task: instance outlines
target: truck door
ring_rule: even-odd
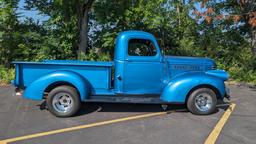
[[[124,63],[123,84],[123,92],[126,94],[159,94],[161,93],[163,84],[162,85],[163,71],[163,65],[160,51],[158,47],[156,48],[157,44],[156,41],[152,41],[147,39],[130,39],[128,42],[127,55],[126,59]]]

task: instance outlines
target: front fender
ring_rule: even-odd
[[[161,96],[161,100],[166,102],[170,102],[185,103],[186,97],[188,94],[194,87],[202,85],[209,85],[215,87],[218,91],[222,98],[225,94],[225,86],[224,81],[228,79],[228,74],[224,71],[220,71],[216,70],[215,73],[212,69],[212,71],[206,72],[188,72],[177,76],[170,80],[170,81],[166,87],[165,87]]]
[[[48,86],[57,82],[64,82],[69,83],[76,87],[80,95],[81,100],[83,101],[88,97],[90,89],[88,81],[78,74],[74,72],[68,71],[57,71],[50,73],[41,77],[33,82],[27,87],[26,88],[24,92],[24,97],[28,99],[37,100],[42,100],[43,98],[43,94],[45,90]]]

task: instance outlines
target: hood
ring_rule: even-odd
[[[216,65],[214,61],[213,60],[208,58],[195,57],[191,57],[173,56],[164,56],[164,57],[168,64],[169,69],[171,72],[171,73],[175,75],[176,74],[187,71],[206,71],[210,70],[215,69]]]
[[[175,63],[187,64],[206,65],[215,65],[215,63],[212,59],[200,57],[193,57],[177,56],[164,56],[168,62]]]

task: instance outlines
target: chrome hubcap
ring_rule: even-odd
[[[53,107],[57,112],[62,113],[66,113],[70,111],[73,106],[73,99],[69,94],[65,93],[59,93],[55,95],[52,102]]]
[[[196,107],[201,111],[209,111],[207,110],[211,109],[212,105],[212,98],[209,94],[205,93],[201,94],[200,94],[196,96],[195,101]]]

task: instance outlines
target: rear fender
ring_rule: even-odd
[[[165,87],[161,96],[161,100],[166,102],[185,103],[186,99],[186,97],[191,90],[196,87],[202,85],[208,85],[215,88],[218,92],[221,97],[224,97],[225,93],[225,86],[224,81],[228,79],[228,75],[226,72],[222,71],[223,72],[218,71],[215,73],[211,70],[210,73],[204,72],[188,72],[177,76],[170,80],[170,81],[166,87]]]
[[[56,71],[43,76],[36,80],[27,87],[26,88],[24,92],[24,97],[28,99],[37,100],[42,100],[44,92],[48,86],[57,82],[62,82],[72,84],[78,91],[80,95],[81,100],[83,101],[88,97],[90,90],[89,82],[84,78],[78,74],[74,72],[68,71]]]

